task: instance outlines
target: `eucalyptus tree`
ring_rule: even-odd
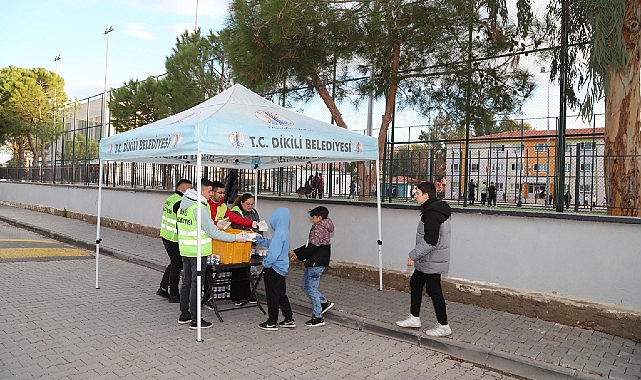
[[[549,43],[555,45],[563,45],[564,31],[567,31],[567,65],[563,65],[563,55],[555,50],[548,57],[552,62],[551,76],[559,77],[561,66],[567,67],[564,89],[570,106],[580,109],[582,115],[589,120],[593,112],[594,103],[605,97],[605,157],[604,164],[608,215],[641,216],[641,86],[640,81],[641,59],[641,2],[637,0],[552,0],[548,8],[548,15],[542,29]]]
[[[14,156],[12,162],[16,167],[25,167],[27,158],[26,151],[31,150],[32,166],[39,159],[42,165],[47,165],[46,149],[63,132],[61,116],[55,119],[67,98],[64,88],[64,79],[57,74],[43,68],[26,69],[10,66],[0,70],[0,136],[10,141]]]

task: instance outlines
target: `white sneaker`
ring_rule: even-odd
[[[406,327],[417,328],[421,327],[421,322],[419,317],[416,317],[410,314],[408,318],[404,320],[400,321],[396,321],[396,325],[400,326],[401,327]]]
[[[437,323],[434,328],[426,330],[425,333],[426,335],[436,337],[442,337],[446,336],[451,335],[452,332],[450,327],[449,324],[445,325],[442,325]]]

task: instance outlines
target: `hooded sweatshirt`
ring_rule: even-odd
[[[307,244],[295,249],[294,250],[298,259],[304,262],[306,267],[328,266],[330,262],[331,250],[331,234],[334,230],[334,226],[332,220],[328,218],[327,219],[323,219],[312,225]]]
[[[269,215],[269,222],[273,232],[271,240],[257,235],[256,242],[260,245],[268,247],[268,252],[262,263],[263,267],[272,269],[282,276],[286,276],[289,268],[289,250],[290,238],[289,231],[290,211],[286,208],[278,208]]]
[[[211,218],[209,210],[205,198],[192,189],[188,189],[183,196],[180,205],[180,209],[184,211],[196,203],[196,198],[200,199],[202,211],[202,216],[201,227],[203,231],[213,239],[229,242],[235,241],[235,235],[220,231],[214,224]],[[197,209],[194,209],[194,218],[197,222],[198,218]],[[211,252],[203,252],[202,255],[205,256],[211,254]]]
[[[450,222],[451,210],[449,206],[446,202],[436,199],[429,199],[420,206],[421,210],[421,218],[417,226],[416,245],[414,249],[410,251],[409,256],[414,262],[415,269],[421,272],[431,274],[439,273],[444,274],[448,272],[449,268],[451,234],[450,229]]]

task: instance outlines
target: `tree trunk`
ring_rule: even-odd
[[[332,97],[324,84],[318,75],[315,72],[312,78],[313,83],[321,98],[330,112],[332,117],[338,126],[347,129],[347,126]]]
[[[627,9],[622,33],[630,59],[628,67],[616,68],[609,68],[610,82],[605,103],[605,148],[604,163],[606,192],[608,209],[608,215],[640,217],[641,213],[641,118],[640,109],[641,103],[640,80],[641,58],[640,40],[641,34],[641,3],[637,0],[626,0]]]

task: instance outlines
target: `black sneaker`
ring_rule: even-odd
[[[167,290],[160,288],[159,288],[156,293],[158,295],[164,298],[169,298],[170,296],[170,295]]]
[[[201,328],[203,329],[212,327],[213,323],[207,321],[203,319],[201,319]],[[197,321],[191,321],[190,327],[188,328],[193,329],[197,329]]]
[[[296,324],[294,320],[292,319],[288,319],[290,320],[285,320],[278,323],[279,327],[289,328],[293,328],[296,327]]]
[[[261,329],[269,331],[277,331],[278,329],[278,325],[269,323],[267,321],[262,323],[261,323],[258,325]]]
[[[305,325],[308,326],[315,327],[320,326],[324,326],[325,324],[325,322],[323,318],[321,317],[313,317],[313,318],[306,322]]]
[[[191,322],[192,321],[191,316],[187,315],[188,316],[180,315],[178,321],[179,324],[186,324]]]
[[[202,302],[202,305],[209,310],[215,311],[215,305],[213,300],[212,299],[208,299],[207,301]]]
[[[325,302],[320,304],[322,308],[321,315],[323,314],[334,306],[334,303],[328,300]]]
[[[170,303],[180,303],[180,297],[178,296],[170,295],[168,301]]]

